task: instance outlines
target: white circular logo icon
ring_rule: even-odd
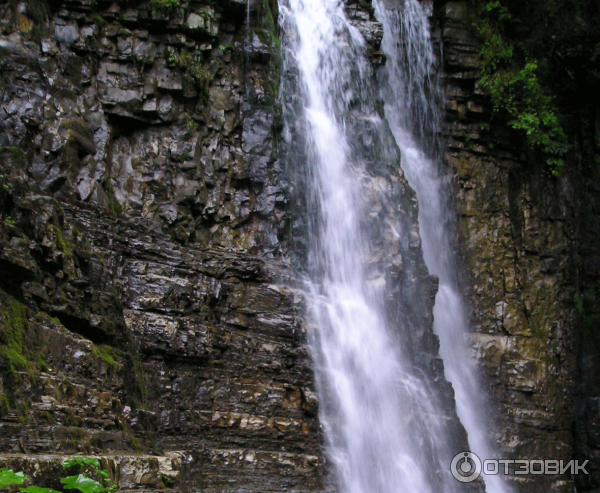
[[[480,458],[475,454],[471,452],[461,452],[453,457],[450,468],[452,475],[457,480],[464,483],[469,483],[475,480],[480,476],[482,469],[482,464]]]

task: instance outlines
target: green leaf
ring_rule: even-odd
[[[71,457],[63,462],[62,464],[64,468],[68,468],[79,465],[80,466],[85,466],[90,465],[96,468],[100,468],[100,463],[98,459],[91,458],[85,457]]]
[[[106,488],[96,481],[81,474],[75,476],[71,476],[61,479],[61,483],[64,485],[64,489],[76,489],[84,493],[98,493],[105,492]]]
[[[23,472],[19,472],[15,473],[13,470],[0,469],[0,488],[4,488],[8,486],[15,485],[21,485],[24,483],[25,477]]]
[[[20,488],[20,491],[24,493],[61,493],[56,490],[49,488],[40,487],[34,486],[30,486],[26,488]]]

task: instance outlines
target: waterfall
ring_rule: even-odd
[[[280,10],[284,64],[282,82],[287,160],[304,210],[302,226],[307,230],[305,296],[308,309],[309,336],[319,393],[321,423],[325,432],[329,457],[335,468],[339,489],[342,493],[439,493],[460,491],[449,471],[452,433],[457,434],[447,410],[442,407],[434,388],[440,381],[428,375],[413,347],[421,332],[428,292],[412,292],[418,276],[410,271],[420,252],[416,227],[410,190],[403,185],[399,151],[388,125],[378,110],[378,95],[373,87],[373,70],[367,58],[365,42],[357,28],[351,26],[341,0],[280,0]],[[429,279],[424,267],[420,278]]]
[[[486,404],[478,381],[476,364],[469,357],[467,347],[465,306],[457,288],[455,267],[448,231],[448,199],[443,174],[440,168],[439,139],[443,118],[441,89],[438,79],[437,62],[430,34],[427,6],[417,0],[374,0],[376,17],[384,26],[382,48],[388,60],[380,75],[386,116],[401,151],[403,168],[409,183],[416,193],[419,201],[419,221],[425,261],[431,273],[436,274],[440,280],[434,311],[434,329],[440,340],[440,354],[444,362],[446,378],[451,382],[455,390],[457,413],[468,434],[470,449],[483,460],[493,458],[484,420]],[[484,476],[488,493],[505,493],[511,490],[499,476]]]

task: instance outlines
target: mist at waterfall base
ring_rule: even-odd
[[[285,126],[284,134],[288,165],[306,225],[307,273],[304,284],[310,343],[319,394],[321,422],[325,433],[328,455],[335,469],[339,491],[346,493],[439,493],[464,491],[464,486],[452,478],[448,467],[457,445],[448,414],[435,390],[440,384],[415,363],[419,356],[409,351],[415,331],[409,316],[388,306],[415,307],[421,325],[427,305],[420,299],[429,296],[409,283],[418,276],[410,271],[412,265],[397,252],[407,252],[418,233],[409,229],[417,222],[406,216],[414,210],[412,202],[402,210],[402,197],[411,202],[412,192],[402,188],[399,151],[390,127],[377,111],[379,95],[374,93],[372,68],[366,56],[365,40],[348,19],[340,0],[280,0],[283,58],[282,88]],[[401,288],[385,280],[396,274]]]
[[[386,63],[379,73],[385,107],[385,115],[401,151],[401,163],[409,183],[416,193],[419,201],[419,221],[424,258],[429,271],[439,277],[439,288],[434,308],[434,330],[440,340],[440,354],[444,362],[445,374],[454,387],[458,415],[467,432],[471,450],[484,459],[491,459],[493,455],[487,434],[487,425],[482,417],[486,415],[486,402],[479,384],[475,364],[469,357],[467,347],[465,306],[457,288],[454,262],[449,236],[448,197],[440,165],[441,161],[439,137],[443,122],[442,93],[438,77],[437,62],[432,41],[426,4],[416,0],[374,0],[376,18],[383,24],[384,34],[382,49],[386,56]],[[508,493],[510,489],[499,476],[484,476],[488,493]]]

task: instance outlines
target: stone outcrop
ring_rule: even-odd
[[[490,433],[500,455],[508,459],[591,460],[586,469],[592,474],[576,476],[577,491],[595,491],[598,486],[597,437],[598,416],[597,399],[597,337],[592,334],[596,331],[597,233],[597,199],[591,190],[597,190],[597,171],[594,165],[593,120],[589,118],[589,109],[570,108],[568,112],[580,128],[570,128],[573,149],[559,177],[550,176],[543,164],[531,158],[522,140],[493,115],[490,100],[480,84],[479,44],[469,26],[469,3],[438,1],[435,6],[439,40],[443,43],[447,125],[445,132],[447,146],[446,161],[453,179],[454,204],[464,291],[471,310],[471,345],[484,373],[485,386],[495,412],[490,422],[496,423]],[[513,479],[515,490],[524,492],[573,491],[573,478],[569,476],[530,476]]]
[[[12,0],[0,6],[0,465],[24,470],[45,486],[56,486],[62,460],[73,453],[99,457],[122,489],[269,492],[321,492],[334,490],[323,451],[317,401],[302,317],[302,300],[294,290],[288,252],[293,245],[289,186],[277,148],[283,121],[276,99],[280,75],[275,1],[167,1]],[[455,178],[457,221],[465,277],[463,283],[472,307],[472,348],[483,366],[498,425],[493,434],[505,458],[588,458],[597,455],[598,389],[593,375],[600,361],[596,333],[597,239],[585,229],[597,230],[595,189],[588,177],[577,182],[574,171],[550,181],[542,169],[529,168],[517,141],[499,124],[481,129],[491,119],[489,102],[479,85],[478,47],[467,28],[465,3],[439,1],[435,14],[444,44],[448,124],[448,162]],[[398,304],[395,294],[385,301],[390,318],[400,319],[415,365],[432,374],[458,444],[465,436],[455,419],[452,390],[445,381],[431,326],[431,305],[436,287],[422,261],[413,195],[393,163],[387,163],[364,180],[374,213],[401,219],[407,242],[384,236],[375,242],[369,282],[384,283],[414,296]],[[365,37],[374,66],[385,62],[379,47],[382,34],[368,1],[347,2],[349,18]],[[517,485],[519,491],[572,490],[572,478],[527,478]],[[598,464],[592,465],[595,475],[579,487],[598,487]]]
[[[302,297],[294,290],[290,251],[295,246],[291,224],[289,175],[285,177],[277,146],[283,124],[277,100],[280,66],[276,1],[163,1],[13,0],[0,6],[0,467],[25,470],[35,484],[60,488],[61,461],[74,454],[98,457],[122,490],[322,492],[335,490],[323,450],[317,399],[302,314]],[[395,162],[375,163],[372,176],[364,177],[374,214],[386,214],[410,235],[402,242],[388,234],[375,241],[370,282],[389,284],[388,312],[404,331],[414,364],[432,375],[452,438],[464,442],[466,436],[455,415],[452,389],[445,380],[431,325],[435,280],[429,277],[422,259],[414,198]],[[365,37],[373,67],[382,64],[381,25],[375,21],[370,1],[347,4],[350,20]],[[374,127],[356,145],[367,151],[377,131]]]
[[[281,256],[287,196],[275,146],[278,128],[275,98],[278,81],[275,2],[255,2],[249,7],[236,0],[217,2],[115,2],[71,0],[64,2],[11,1],[0,6],[0,98],[0,465],[24,470],[43,486],[57,487],[61,460],[74,453],[100,457],[121,489],[221,491],[324,491],[327,485],[316,394],[298,298],[289,288],[290,269]]]

